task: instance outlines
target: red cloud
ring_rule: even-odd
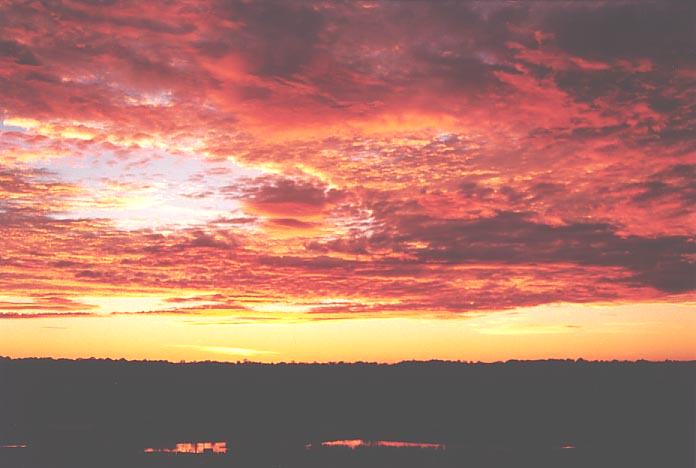
[[[0,7],[0,260],[0,290],[15,297],[78,297],[82,295],[155,294],[170,297],[185,289],[215,300],[182,311],[219,314],[246,312],[261,303],[292,303],[316,319],[357,316],[463,313],[557,302],[688,300],[694,292],[694,153],[692,24],[693,5],[686,3],[560,5],[386,2],[365,10],[359,3],[253,2],[141,3],[125,1],[99,5],[80,2],[8,3]],[[95,177],[117,181],[120,192],[131,192],[141,178],[163,189],[162,199],[184,192],[170,225],[155,229],[125,229],[91,202]],[[34,301],[35,317],[77,312],[70,303]],[[209,222],[181,225],[200,206],[216,212]],[[21,303],[7,300],[5,318],[24,316]],[[181,159],[169,172],[158,166],[162,153]],[[191,177],[186,163],[208,166]]]

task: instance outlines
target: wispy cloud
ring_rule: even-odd
[[[195,345],[171,345],[180,348],[187,348],[207,353],[230,355],[230,356],[251,357],[270,355],[277,355],[277,352],[265,350],[259,350],[246,348],[223,346]]]
[[[570,333],[579,328],[578,326],[572,325],[519,324],[516,324],[511,324],[478,328],[476,332],[486,335],[538,335],[557,334]]]

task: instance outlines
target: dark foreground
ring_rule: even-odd
[[[636,467],[693,468],[694,464],[695,377],[696,363],[596,363],[567,361],[515,362],[500,364],[427,363],[330,365],[180,364],[94,360],[0,360],[0,447],[0,468],[101,467],[276,467],[301,468],[362,467],[366,468],[511,467]],[[227,454],[143,453],[146,448],[170,448],[181,442],[226,441]],[[322,442],[355,439],[443,444],[445,448],[322,446]]]

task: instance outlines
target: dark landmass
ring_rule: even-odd
[[[444,362],[408,362],[392,365],[368,364],[253,364],[138,362],[107,360],[0,359],[0,445],[27,445],[0,449],[1,468],[193,467],[198,466],[320,468],[342,467],[421,468],[456,467],[656,467],[693,468],[694,464],[696,362],[617,362],[545,361],[484,364]],[[379,447],[364,448],[322,447],[320,442],[347,439],[402,441],[445,444],[446,450]],[[182,454],[142,453],[146,447],[171,447],[182,441],[227,441],[228,454]]]

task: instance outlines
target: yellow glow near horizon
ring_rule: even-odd
[[[607,360],[664,359],[687,360],[696,359],[696,321],[693,304],[654,304],[596,305],[560,304],[489,313],[468,314],[456,319],[387,318],[292,322],[255,322],[228,324],[209,321],[207,317],[155,315],[5,320],[0,323],[0,354],[15,357],[47,356],[75,358],[100,357],[181,361],[212,360],[235,361],[246,358],[263,362],[401,361],[434,359],[480,361],[496,361],[514,359],[578,358]]]

